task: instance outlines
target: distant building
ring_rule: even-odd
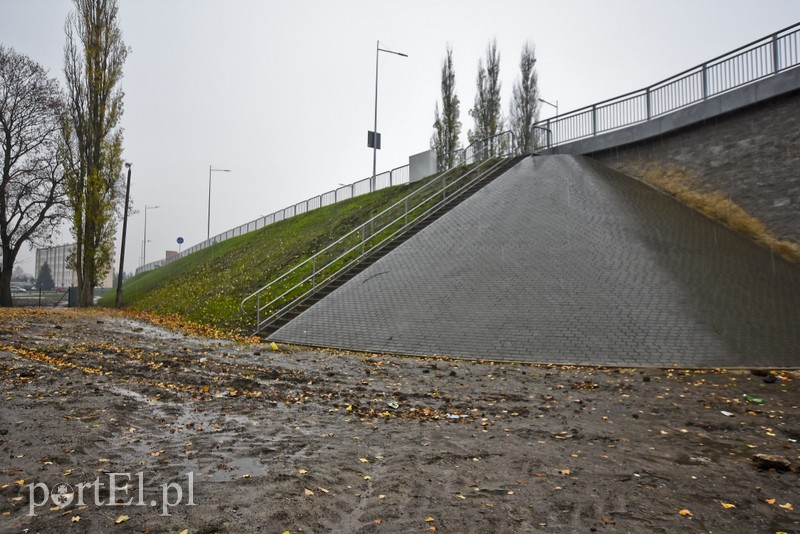
[[[46,248],[37,249],[36,254],[35,270],[34,277],[37,277],[42,265],[46,263],[49,265],[54,283],[57,288],[64,288],[76,286],[78,282],[75,270],[70,267],[69,261],[74,254],[76,249],[76,243]],[[99,287],[106,288],[112,288],[114,284],[113,266],[106,275],[100,282]],[[112,258],[112,265],[115,263]]]

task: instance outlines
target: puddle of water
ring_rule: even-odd
[[[242,478],[266,476],[267,472],[267,468],[259,457],[243,457],[221,461],[206,480],[214,482],[218,482],[229,481]]]

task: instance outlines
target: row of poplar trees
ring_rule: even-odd
[[[476,94],[474,104],[469,112],[475,126],[466,133],[470,143],[491,138],[503,132],[506,120],[503,116],[501,105],[500,56],[495,39],[487,47],[485,59],[479,59],[476,83]],[[452,46],[448,46],[441,70],[441,112],[437,101],[435,112],[434,131],[430,145],[436,152],[440,168],[451,168],[457,161],[462,124],[460,120],[460,102],[455,89],[455,75]],[[528,153],[532,148],[531,127],[538,118],[539,95],[537,81],[535,47],[531,42],[525,44],[521,52],[519,76],[514,84],[508,119],[508,129],[513,132],[518,153]]]
[[[23,244],[44,245],[63,220],[70,219],[77,250],[71,260],[78,277],[78,306],[90,306],[93,302],[93,289],[112,267],[114,238],[117,216],[124,195],[122,176],[122,130],[119,125],[123,110],[123,92],[120,85],[128,51],[119,29],[117,0],[74,0],[74,9],[65,22],[64,70],[65,90],[36,62],[10,48],[0,46],[0,166],[0,242],[2,253],[0,272],[0,306],[11,306],[10,284],[14,263]]]

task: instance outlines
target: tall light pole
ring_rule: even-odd
[[[556,112],[556,116],[560,115],[559,114],[558,105],[558,101],[557,99],[555,104],[541,98],[538,99],[538,100],[543,103],[547,104],[555,108]]]
[[[147,211],[153,209],[158,209],[160,206],[149,206],[145,205],[144,212],[145,210],[144,227],[143,252],[142,253],[142,265],[146,265],[146,254],[147,232]]]
[[[127,169],[127,175],[126,192],[124,210],[122,235],[121,239],[120,264],[117,283],[115,307],[120,309],[122,302],[122,288],[124,263],[126,240],[127,222],[129,202],[129,197],[131,177],[131,162],[126,162],[125,166]]]
[[[211,190],[212,172],[231,172],[230,169],[220,169],[214,168],[211,164],[209,167],[209,183],[208,206],[207,240],[210,240],[210,224],[211,202]]]
[[[372,133],[371,146],[373,149],[373,172],[370,184],[370,191],[375,191],[377,149],[380,148],[380,139],[377,130],[378,89],[378,79],[379,53],[384,52],[397,55],[404,57],[408,57],[407,54],[380,48],[380,41],[377,41],[376,50],[376,64],[375,87],[375,102],[374,125],[374,129]]]

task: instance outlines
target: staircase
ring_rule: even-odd
[[[453,195],[448,201],[426,215],[414,221],[408,226],[406,230],[392,240],[364,255],[362,260],[348,268],[343,270],[324,285],[318,286],[316,291],[283,313],[264,323],[257,334],[268,337],[290,321],[340,287],[361,272],[395,249],[435,221],[478,190],[504,173],[521,160],[524,156],[517,156],[503,161],[491,174],[480,180],[475,180],[466,188],[457,195]]]
[[[472,165],[451,169],[432,179],[396,203],[276,278],[243,300],[240,305],[241,312],[254,318],[254,334],[269,336],[304,311],[390,252],[482,187],[518,163],[525,156],[488,158]],[[506,144],[509,154],[513,149],[513,142]]]

